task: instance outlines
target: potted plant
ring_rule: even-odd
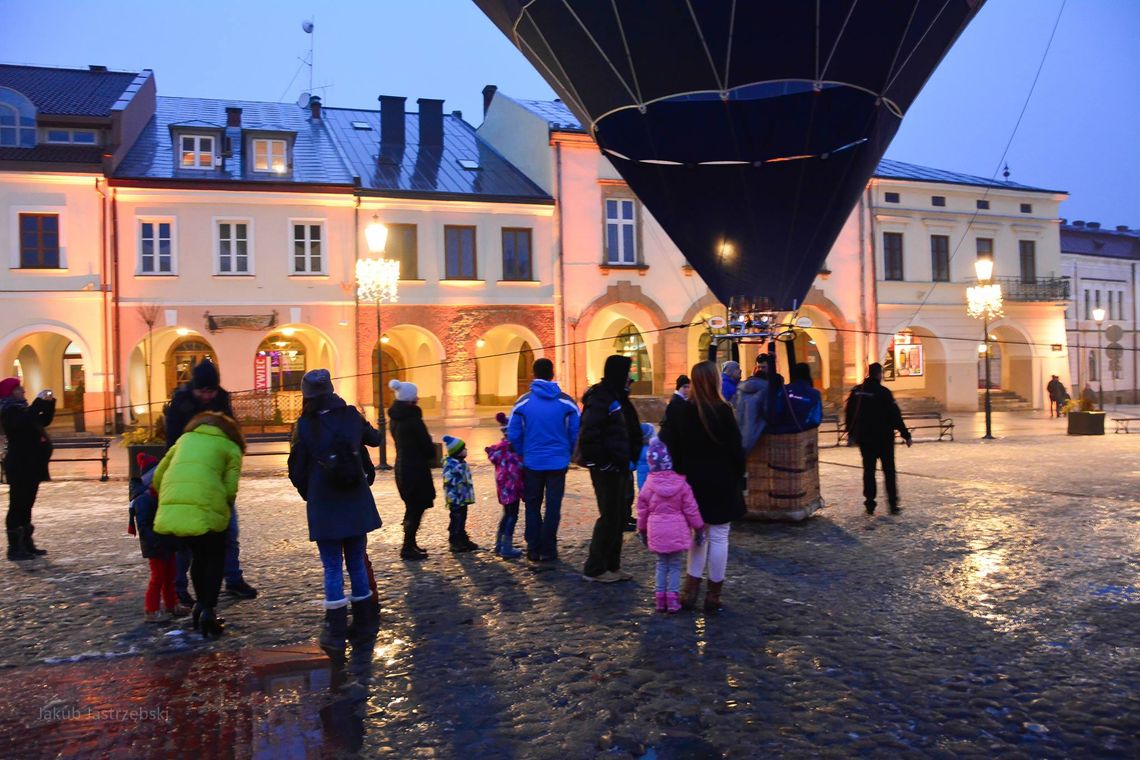
[[[152,425],[142,424],[123,434],[120,443],[127,448],[129,457],[129,478],[139,477],[137,455],[144,452],[161,460],[166,451],[165,438],[165,425],[163,416],[159,416]]]
[[[1095,411],[1095,405],[1092,400],[1091,391],[1086,390],[1079,400],[1071,399],[1066,403],[1065,410],[1067,414],[1068,423],[1067,434],[1072,435],[1104,435],[1105,412],[1101,411]]]

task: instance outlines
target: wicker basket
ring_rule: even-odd
[[[745,497],[748,519],[801,521],[805,519],[824,505],[820,492],[818,448],[818,428],[799,433],[762,435],[760,442],[747,457],[747,486]]]

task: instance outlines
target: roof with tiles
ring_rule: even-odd
[[[101,167],[104,149],[98,146],[48,145],[39,145],[33,148],[0,147],[0,162],[29,162],[55,164],[76,164],[93,165]]]
[[[291,104],[158,96],[156,112],[114,174],[115,179],[136,179],[256,182],[276,184],[289,183],[352,186],[353,177],[323,120],[310,120],[310,110]],[[226,158],[223,165],[210,169],[183,169],[176,162],[176,134],[183,131],[205,133],[231,138],[232,155]],[[242,134],[276,132],[293,141],[291,169],[281,174],[252,171]],[[227,128],[227,107],[241,108],[241,128]]]
[[[8,87],[21,93],[33,103],[40,115],[110,117],[113,108],[139,75],[138,73],[82,69],[72,69],[0,64],[0,87]]]
[[[883,158],[873,175],[878,178],[962,185],[1029,192],[1060,193],[1064,191],[1046,189],[1013,182],[996,180],[955,172],[931,168]],[[581,123],[561,100],[545,101],[519,99],[503,95],[546,121],[550,129],[556,131],[585,132]]]
[[[420,142],[420,114],[405,113],[405,142],[393,150],[386,147],[381,161],[381,115],[380,111],[333,108],[324,108],[323,116],[345,153],[354,174],[360,177],[363,191],[379,194],[410,197],[473,198],[493,201],[550,203],[551,197],[502,156],[476,135],[475,128],[456,115],[443,115],[443,145],[425,145]],[[474,162],[473,168],[465,168],[459,161]]]
[[[1078,224],[1062,224],[1060,230],[1061,251],[1065,254],[1082,255],[1121,259],[1140,260],[1140,230],[1130,229],[1105,229],[1088,227],[1086,223],[1082,222]]]

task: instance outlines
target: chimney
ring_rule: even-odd
[[[1130,230],[1129,225],[1117,225],[1114,229],[1118,232],[1129,232]]]
[[[89,65],[89,71],[95,73],[107,73],[108,69],[106,65]]]
[[[242,109],[238,107],[226,107],[226,124],[227,128],[241,128],[241,119]]]
[[[1101,225],[1099,222],[1088,221],[1086,225],[1088,229],[1099,229]]]
[[[1074,220],[1072,224],[1073,224],[1074,227],[1084,227],[1086,223],[1082,220]]]
[[[497,91],[497,86],[489,84],[484,87],[482,91],[483,97],[483,104],[484,116],[485,116]]]
[[[321,98],[318,96],[311,96],[309,100],[309,107],[311,114],[311,120],[321,120]]]
[[[443,100],[437,99],[419,98],[417,102],[419,107],[419,135],[420,145],[442,146],[443,142]]]
[[[463,114],[461,110],[454,110],[450,113],[455,119],[462,120],[463,118]]]
[[[378,99],[380,103],[381,119],[381,145],[403,145],[405,141],[405,97],[381,95]]]

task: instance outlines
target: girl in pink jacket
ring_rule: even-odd
[[[666,446],[655,437],[650,443],[647,455],[649,476],[637,500],[637,529],[639,536],[657,556],[655,601],[657,612],[677,613],[681,608],[679,597],[680,575],[686,551],[693,542],[693,530],[699,545],[703,535],[704,525],[693,493],[684,476],[673,471],[672,462]]]

